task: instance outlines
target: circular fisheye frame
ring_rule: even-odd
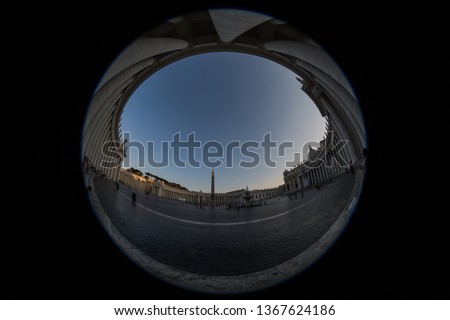
[[[362,113],[351,85],[337,64],[314,40],[280,20],[260,13],[231,9],[215,9],[178,17],[165,22],[134,41],[117,57],[99,82],[88,109],[83,130],[81,156],[88,197],[99,220],[118,247],[134,262],[153,276],[172,285],[199,292],[218,294],[234,294],[258,291],[289,280],[311,266],[328,251],[344,230],[356,206],[362,189],[367,163],[366,133]]]

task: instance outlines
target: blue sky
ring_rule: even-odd
[[[223,52],[197,55],[176,62],[160,70],[147,79],[133,94],[128,101],[122,115],[122,133],[129,132],[132,143],[138,141],[145,145],[151,140],[154,144],[154,161],[161,161],[161,141],[172,141],[174,134],[179,133],[181,141],[186,141],[189,134],[194,133],[196,140],[203,144],[211,140],[217,141],[225,147],[230,141],[237,140],[241,144],[251,140],[261,143],[265,134],[270,132],[272,141],[277,141],[277,146],[284,141],[293,141],[294,148],[286,149],[285,157],[279,157],[277,149],[271,150],[271,159],[277,163],[275,168],[268,167],[263,160],[263,149],[260,143],[259,148],[247,148],[252,152],[259,154],[261,160],[258,166],[251,168],[243,168],[239,166],[240,161],[251,162],[253,159],[240,154],[238,149],[233,149],[232,168],[225,168],[226,156],[209,159],[223,161],[222,165],[215,168],[216,192],[224,192],[244,188],[248,185],[249,189],[275,187],[283,183],[282,173],[285,168],[285,162],[293,160],[293,152],[302,152],[304,144],[313,141],[320,141],[324,135],[325,121],[311,100],[301,89],[301,84],[295,79],[297,75],[284,67],[266,59],[247,54]],[[148,162],[148,150],[143,151],[144,167],[139,166],[138,148],[130,146],[124,167],[134,167],[180,184],[191,190],[209,191],[210,185],[211,168],[201,164],[201,168],[195,168],[186,163],[185,169],[174,165],[172,149],[168,151],[169,165],[164,168],[151,167]],[[194,155],[195,160],[202,161],[202,148],[197,148]],[[180,159],[187,162],[187,149],[181,149]]]

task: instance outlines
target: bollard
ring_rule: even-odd
[[[132,195],[132,202],[136,202],[136,193],[133,192]]]

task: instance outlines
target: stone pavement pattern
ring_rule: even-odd
[[[266,206],[227,210],[223,207],[201,209],[191,204],[181,204],[176,201],[138,194],[136,205],[131,202],[131,190],[121,184],[119,192],[110,180],[94,177],[94,186],[96,194],[105,211],[120,233],[138,249],[159,261],[176,268],[198,274],[222,276],[246,274],[276,266],[301,253],[315,242],[331,227],[346,205],[354,184],[354,176],[345,174],[334,182],[318,190],[309,190],[302,199],[299,193],[298,199],[290,200],[286,197],[271,199]],[[150,209],[174,219],[157,214],[144,208]]]

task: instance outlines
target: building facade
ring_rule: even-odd
[[[312,187],[320,188],[321,184],[334,178],[347,171],[353,162],[351,154],[347,147],[347,142],[341,139],[338,133],[332,129],[328,123],[324,139],[320,142],[320,146],[315,149],[309,146],[307,159],[290,169],[283,172],[283,176],[285,188],[287,194],[299,191],[301,192],[306,189]],[[359,157],[356,161],[360,161]]]
[[[153,184],[157,183],[156,182],[155,180],[148,177],[144,177],[132,172],[122,168],[120,171],[119,178],[118,180],[129,187],[140,192],[149,192],[151,189]]]

